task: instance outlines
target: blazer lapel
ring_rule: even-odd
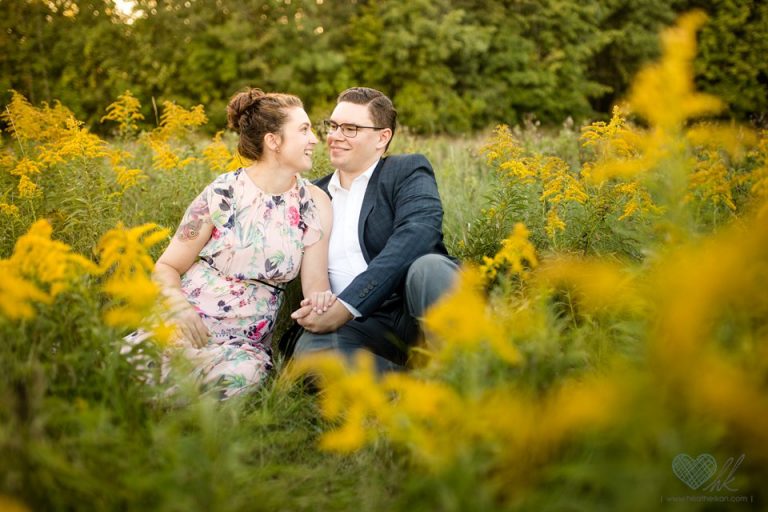
[[[361,209],[358,226],[358,239],[366,262],[370,262],[371,258],[367,248],[364,243],[364,226],[367,219],[373,208],[377,193],[377,184],[379,180],[380,173],[384,165],[386,157],[381,159],[372,174],[369,180],[364,197]]]

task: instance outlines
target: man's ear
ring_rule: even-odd
[[[386,128],[378,131],[378,138],[376,146],[377,149],[382,149],[387,147],[392,138],[393,134],[391,128]]]

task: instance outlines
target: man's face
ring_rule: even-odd
[[[363,172],[372,165],[383,153],[391,135],[391,129],[377,130],[366,128],[359,128],[354,138],[343,135],[341,127],[327,134],[330,160],[333,166],[341,172],[356,174]],[[362,105],[346,102],[340,102],[335,108],[329,119],[338,125],[343,124],[370,127],[374,126],[367,105]]]

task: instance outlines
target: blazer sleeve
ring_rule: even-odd
[[[433,170],[427,159],[421,155],[410,155],[400,170],[381,169],[387,173],[395,171],[398,177],[390,193],[393,212],[393,223],[384,225],[376,222],[375,216],[366,226],[366,237],[384,237],[386,242],[382,250],[372,258],[367,269],[355,278],[338,298],[350,304],[364,316],[370,315],[395,292],[412,262],[420,256],[434,252],[442,240],[442,227],[443,211]]]

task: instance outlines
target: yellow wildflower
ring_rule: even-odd
[[[173,169],[182,169],[195,161],[195,157],[189,157],[183,160],[176,154],[168,143],[160,140],[150,139],[150,146],[153,150],[154,154],[153,159],[153,166],[158,169],[170,170]]]
[[[18,219],[20,217],[19,210],[17,206],[12,204],[0,203],[0,212],[4,215]]]
[[[151,247],[160,242],[166,240],[170,231],[153,223],[147,223],[127,230],[120,222],[117,227],[112,229],[103,235],[94,250],[99,258],[100,269],[103,273],[114,268],[114,275],[120,278],[129,277],[136,273],[151,274],[155,264],[148,252]]]
[[[733,211],[737,210],[732,195],[732,182],[729,175],[728,167],[721,157],[718,151],[710,149],[704,152],[705,158],[697,161],[694,172],[689,177],[689,194],[685,197],[689,202],[695,195],[701,197],[703,201],[710,200],[716,205],[721,203]]]
[[[308,373],[318,379],[324,391],[320,396],[320,406],[323,416],[330,420],[342,420],[339,427],[324,434],[320,441],[322,449],[347,453],[362,448],[366,441],[373,439],[378,435],[374,418],[387,416],[389,398],[385,390],[378,385],[373,367],[372,354],[360,350],[356,355],[352,364],[347,364],[341,355],[329,353],[317,353],[306,356],[293,362],[286,374],[287,379],[291,380]]]
[[[722,110],[723,104],[719,99],[713,96],[695,92],[694,88],[692,64],[696,53],[696,31],[706,20],[706,15],[700,11],[694,11],[680,17],[676,26],[669,28],[662,33],[663,56],[660,62],[648,66],[641,70],[633,82],[629,98],[631,110],[641,115],[653,125],[667,132],[674,132],[680,129],[688,119],[708,114],[715,114]]]
[[[10,171],[10,175],[21,176],[26,176],[28,177],[35,174],[39,174],[42,170],[40,164],[37,162],[28,158],[24,157],[16,163],[16,164]]]
[[[565,223],[560,217],[557,209],[552,207],[547,213],[547,215],[545,227],[545,231],[550,238],[554,238],[557,231],[564,231],[566,227]]]
[[[15,165],[15,158],[12,152],[4,150],[0,150],[0,169],[9,169]]]
[[[117,166],[113,169],[117,176],[117,181],[124,191],[131,187],[136,186],[143,181],[147,180],[148,176],[140,169],[129,169],[123,166]]]
[[[688,140],[683,136],[687,120],[705,115],[718,113],[724,107],[717,97],[695,92],[692,65],[696,48],[696,30],[707,18],[701,11],[695,11],[681,17],[676,26],[668,29],[662,34],[663,52],[661,60],[642,69],[634,81],[629,98],[629,107],[631,111],[644,117],[650,124],[649,130],[637,133],[627,139],[629,148],[637,148],[637,155],[633,150],[628,154],[607,154],[589,167],[588,172],[591,180],[599,183],[614,177],[630,177],[656,169],[662,161],[682,157],[690,143],[699,144],[714,137],[724,137],[735,142],[740,137],[746,142],[750,137],[744,130],[740,136],[735,129],[727,136],[728,128],[698,126],[692,129]],[[607,130],[597,129],[587,140],[602,136]],[[728,144],[736,154],[739,143]],[[677,196],[678,191],[672,191],[676,195],[669,200],[678,201],[683,198]]]
[[[50,287],[50,294],[52,298],[62,291],[68,288],[71,281],[84,273],[94,273],[97,269],[93,263],[80,255],[72,252],[71,247],[62,242],[51,239],[52,227],[46,220],[39,220],[32,225],[26,234],[22,236],[17,240],[11,257],[7,260],[19,276],[45,284]]]
[[[438,363],[447,361],[467,350],[472,350],[484,343],[488,344],[500,358],[511,364],[520,363],[520,354],[510,342],[505,332],[503,319],[493,316],[480,292],[483,281],[480,271],[466,265],[460,272],[459,281],[456,287],[429,309],[424,319],[424,325],[429,338],[438,344],[433,355]]]
[[[183,136],[187,133],[188,129],[200,126],[206,123],[207,119],[202,105],[198,105],[188,110],[169,101],[163,101],[163,112],[161,116],[160,128],[154,131],[153,134],[159,140],[166,141],[171,138]]]
[[[82,122],[78,121],[73,118],[66,122],[67,130],[59,139],[54,142],[57,156],[64,159],[72,157],[83,158],[100,158],[108,154],[105,148],[106,142],[101,139],[97,136],[88,132],[87,128],[82,128]]]
[[[637,180],[624,183],[618,183],[612,188],[619,196],[627,199],[622,214],[618,220],[624,220],[628,218],[645,214],[651,214],[656,215],[662,213],[663,209],[655,204],[647,190]]]
[[[633,274],[617,263],[605,261],[589,260],[562,257],[548,261],[540,267],[537,277],[539,282],[549,287],[559,288],[563,287],[573,292],[580,304],[590,311],[613,310],[638,311],[644,304]]]
[[[33,302],[39,302],[48,304],[52,301],[51,297],[31,282],[15,274],[14,266],[6,260],[0,260],[0,267],[3,277],[0,281],[0,314],[5,317],[13,320],[18,319],[28,319],[34,316]]]
[[[136,121],[143,120],[144,116],[140,113],[141,103],[132,95],[130,89],[118,97],[118,99],[107,107],[107,114],[101,118],[101,122],[108,120],[118,122],[118,130],[121,135],[125,135],[136,131],[138,128]]]
[[[494,130],[494,134],[490,142],[481,148],[481,152],[485,154],[488,163],[493,164],[502,163],[519,159],[523,155],[523,151],[522,147],[510,130],[509,126],[505,125],[498,125]]]
[[[17,186],[20,198],[31,198],[38,197],[42,192],[40,188],[33,182],[29,178],[27,175],[22,175],[19,182]]]
[[[758,201],[768,199],[768,130],[761,131],[759,142],[756,148],[750,151],[750,157],[754,158],[758,164],[756,168],[752,171],[748,177],[748,181],[752,183],[750,191],[758,200]]]
[[[747,149],[754,146],[758,143],[758,139],[754,131],[746,127],[726,126],[722,126],[711,123],[699,123],[686,131],[685,136],[690,144],[695,147],[700,146],[706,147],[710,150],[721,149],[725,150],[733,159],[740,160],[745,155]]]
[[[114,307],[105,313],[105,322],[109,325],[116,327],[134,328],[142,324],[152,311],[159,295],[159,288],[145,273],[136,273],[132,275],[124,275],[116,276],[107,281],[104,286],[104,291],[120,302],[119,306]]]
[[[211,169],[217,172],[224,172],[234,170],[241,166],[236,154],[232,154],[222,139],[223,132],[219,130],[214,137],[212,142],[202,150],[205,160]]]
[[[479,270],[489,280],[493,279],[500,268],[507,266],[516,274],[522,275],[526,271],[525,264],[530,268],[535,268],[538,263],[535,252],[534,246],[530,243],[529,238],[530,234],[523,223],[516,223],[510,236],[502,242],[502,249],[495,255],[493,259],[485,257],[484,263]]]
[[[8,125],[8,131],[18,138],[21,143],[28,140],[45,142],[57,140],[66,129],[66,123],[74,119],[74,114],[57,101],[52,108],[45,101],[40,109],[33,107],[24,96],[12,90],[12,98],[6,109],[0,116]]]

